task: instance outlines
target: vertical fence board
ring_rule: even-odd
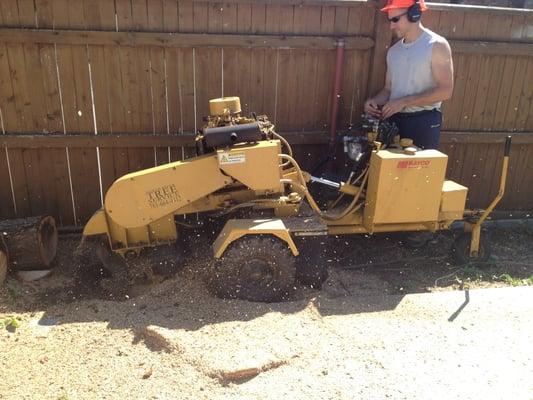
[[[8,166],[8,154],[4,148],[0,148],[0,171],[4,171],[0,175],[0,218],[3,219],[12,218],[16,216],[15,208],[15,204],[13,203],[11,185]]]
[[[502,85],[501,78],[504,72],[506,57],[504,56],[494,56],[489,58],[489,62],[491,66],[490,83],[489,95],[487,97],[485,101],[485,105],[481,127],[482,130],[493,130],[495,117],[498,107],[500,89]]]
[[[163,48],[159,47],[152,47],[150,50],[150,75],[152,103],[152,108],[154,124],[154,133],[167,133],[167,120],[166,97],[166,85],[167,85],[165,73],[165,53]],[[162,31],[164,28],[164,4],[159,0],[149,4],[148,11],[148,26],[150,31]]]
[[[30,197],[28,190],[29,186],[25,171],[25,166],[23,158],[23,149],[9,149],[8,151],[10,163],[10,167],[13,183],[13,189],[15,200],[17,207],[17,217],[32,216],[31,210]]]
[[[24,149],[22,155],[24,162],[29,194],[31,213],[33,215],[41,215],[45,213],[49,213],[52,215],[56,215],[56,208],[54,203],[48,201],[49,197],[45,195],[43,188],[41,176],[41,169],[44,163],[41,163],[39,151],[32,149]],[[49,171],[47,167],[44,175],[48,175]],[[48,192],[50,193],[49,188],[47,187]]]
[[[369,95],[373,96],[379,92],[384,86],[386,74],[386,56],[387,52],[390,47],[392,39],[392,34],[389,28],[389,23],[377,9],[375,15],[376,23],[374,29],[374,35],[373,35],[375,42],[372,51],[372,59],[371,64],[372,68],[370,76],[369,91]]]
[[[289,130],[293,129],[293,125],[291,122],[291,116],[294,112],[294,99],[293,97],[296,92],[297,82],[296,77],[298,73],[298,67],[295,62],[295,54],[301,50],[295,49],[280,49],[278,52],[279,61],[277,67],[276,107],[275,113],[278,127],[280,131]],[[294,6],[279,6],[277,18],[279,22],[279,33],[286,34],[292,33],[294,29]]]
[[[485,117],[486,101],[488,97],[491,84],[491,74],[493,65],[490,58],[485,56],[480,57],[479,79],[475,96],[469,96],[475,98],[469,125],[469,129],[482,129]]]
[[[533,155],[533,146],[529,145],[524,145],[518,146],[514,145],[512,151],[512,155],[510,161],[510,172],[505,196],[502,201],[502,208],[524,210],[531,210],[533,207],[533,192],[532,188],[533,182],[533,164],[530,159]]]
[[[125,127],[124,114],[121,96],[121,83],[120,66],[117,62],[120,56],[117,46],[100,46],[92,45],[87,48],[91,65],[92,87],[94,102],[97,131],[99,135],[103,135],[126,131]],[[88,29],[108,30],[112,31],[116,30],[115,7],[113,3],[103,0],[85,0],[84,5],[85,21]],[[121,159],[121,153],[115,149],[99,148],[100,171],[102,183],[102,190],[104,194],[118,176],[115,172],[115,160]]]
[[[154,133],[154,124],[152,104],[152,96],[150,62],[150,49],[146,47],[137,47],[133,48],[124,46],[125,68],[123,81],[129,90],[129,98],[130,104],[129,115],[134,118],[135,127],[132,132],[143,133]],[[133,0],[131,1],[116,2],[118,25],[118,30],[149,31],[147,0]],[[130,172],[154,166],[156,154],[153,148],[128,148],[128,168]],[[156,0],[155,5],[161,4]]]
[[[182,128],[184,132],[195,132],[196,122],[196,106],[197,100],[195,92],[195,82],[196,78],[195,67],[195,63],[196,55],[194,50],[186,49],[180,49],[177,54],[178,56],[178,75],[180,90],[182,98]]]
[[[221,53],[222,61],[222,75],[221,96],[235,96],[238,92],[240,97],[242,110],[245,115],[249,112],[249,85],[245,85],[249,82],[249,59],[247,66],[245,59],[247,50],[235,49],[223,49]],[[234,33],[238,30],[237,23],[237,7],[228,7],[224,4],[223,13],[219,13],[218,10],[210,10],[209,19],[209,28],[210,32],[230,32]],[[246,29],[244,25],[249,24],[248,14],[243,11],[243,29]]]
[[[14,44],[7,44],[7,53],[10,70],[10,75],[13,88],[13,95],[19,122],[18,127],[18,132],[31,132],[33,126],[30,96],[25,78],[25,67],[23,46],[16,43]]]
[[[182,96],[180,88],[180,83],[179,79],[180,73],[178,65],[178,50],[174,49],[165,49],[166,81],[168,115],[169,133],[174,134],[183,132],[182,113],[181,115],[182,105]]]
[[[6,43],[0,43],[0,108],[2,109],[3,121],[3,125],[6,131],[13,132],[19,131],[19,121],[12,84],[7,49]]]
[[[372,37],[374,33],[374,27],[376,23],[375,17],[376,15],[375,11],[373,7],[363,7],[358,9],[358,11],[361,15],[361,34],[367,36]]]
[[[167,79],[165,73],[165,51],[161,48],[150,49],[151,66],[150,69],[152,89],[152,103],[154,123],[154,133],[167,133],[167,102],[166,95]]]
[[[250,110],[262,114],[266,115],[264,97],[265,86],[273,83],[265,80],[265,58],[266,50],[262,49],[249,49],[250,58],[250,77],[249,82],[251,95],[248,101]],[[266,5],[262,4],[253,4],[248,7],[243,7],[246,5],[238,5],[238,11],[239,31],[254,34],[262,34],[266,33]],[[242,25],[240,22],[241,16],[245,21]],[[242,17],[250,13],[249,19]]]
[[[461,109],[462,113],[462,117],[459,123],[459,128],[463,130],[469,130],[471,126],[476,98],[472,94],[476,93],[480,82],[479,71],[482,64],[482,56],[477,55],[470,57],[469,62],[468,78],[466,82],[465,95],[462,100],[462,105]],[[465,29],[465,33],[469,36],[483,36],[487,28],[488,20],[488,14],[477,14],[473,13],[465,17],[464,25]]]
[[[533,80],[533,74],[525,82],[524,79],[526,76],[528,60],[526,57],[516,57],[516,61],[514,74],[509,83],[511,89],[508,103],[507,104],[504,122],[504,127],[512,127],[511,130],[516,130],[519,108],[523,89],[527,82]]]
[[[181,122],[183,132],[194,132],[196,121],[196,109],[195,86],[194,87],[195,77],[194,65],[195,57],[195,50],[191,49],[178,49],[177,54],[178,74],[179,90],[181,94]],[[190,33],[194,32],[194,10],[192,2],[179,3],[179,8],[178,21],[180,32],[185,32]]]
[[[168,120],[168,132],[173,133],[182,132],[181,115],[181,98],[179,90],[179,82],[178,78],[179,74],[177,62],[177,54],[176,49],[172,49],[166,48],[163,55],[164,59],[164,66],[166,99],[165,101],[168,112],[167,116]],[[179,26],[178,3],[174,0],[165,0],[163,3],[163,30],[166,32],[179,32]]]
[[[516,57],[505,56],[505,64],[503,74],[500,78],[500,89],[498,97],[498,101],[494,116],[493,125],[493,129],[498,130],[505,130],[505,117],[506,119],[507,106],[510,101],[512,87],[511,84],[516,68]]]
[[[311,113],[317,100],[316,95],[321,96],[321,93],[316,93],[315,86],[318,79],[318,66],[321,53],[331,53],[330,56],[334,56],[332,51],[321,51],[308,49],[303,52],[303,67],[299,75],[297,93],[295,93],[295,100],[298,106],[296,113],[297,118],[295,124],[302,130],[312,130],[317,125],[316,116]],[[321,23],[321,7],[317,6],[304,6],[306,7],[295,8],[294,21],[294,34],[319,34]],[[315,84],[309,84],[313,81]]]
[[[515,126],[520,131],[533,130],[533,112],[530,110],[533,110],[533,58],[530,57],[528,60],[528,65],[525,76],[530,78],[523,84],[519,109],[517,114],[517,118]],[[530,121],[528,124],[528,117]]]

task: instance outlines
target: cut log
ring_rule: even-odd
[[[57,249],[58,237],[57,230],[54,218],[50,216],[39,216],[19,219],[13,219],[0,221],[0,233],[2,233],[9,252],[9,266],[15,270],[30,270],[49,269],[51,263],[55,257]]]
[[[2,234],[0,232],[0,287],[4,282],[7,274],[8,262],[9,258],[7,248]]]

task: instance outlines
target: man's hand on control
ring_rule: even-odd
[[[375,117],[380,118],[381,118],[382,114],[382,113],[377,103],[374,99],[370,99],[365,102],[364,107],[364,111],[369,114]]]
[[[397,100],[392,100],[388,102],[383,106],[381,114],[381,118],[384,119],[388,118],[397,113],[402,111],[405,107],[405,103],[403,99],[395,99]]]

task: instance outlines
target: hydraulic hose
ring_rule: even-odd
[[[269,129],[268,131],[276,138],[280,140],[287,149],[290,157],[293,157],[293,152],[291,147],[287,140],[283,137],[274,131],[274,125],[272,125]],[[288,161],[285,162],[281,164],[282,169],[283,168],[289,165],[291,163]]]
[[[351,212],[355,211],[358,208],[357,203],[359,199],[362,192],[362,190],[368,178],[369,174],[367,171],[364,176],[359,190],[356,195],[352,201],[341,213],[334,216],[328,216],[333,220],[337,220],[342,218]]]
[[[351,212],[357,209],[357,202],[359,199],[363,188],[368,178],[368,169],[363,172],[364,175],[361,187],[354,199],[341,213],[334,216],[326,214],[325,212],[321,210],[307,188],[306,182],[304,178],[301,170],[298,164],[294,158],[285,154],[280,154],[279,157],[286,160],[295,167],[296,170],[301,183],[295,182],[289,179],[282,179],[280,182],[295,185],[304,195],[312,209],[316,212],[323,218],[329,220],[337,220],[342,218]]]

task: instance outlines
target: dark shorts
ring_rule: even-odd
[[[437,149],[439,144],[440,134],[442,122],[442,113],[438,109],[409,113],[397,113],[390,118],[391,121],[395,122],[399,129],[400,138],[408,138],[413,139],[414,144],[419,147],[425,149]]]

